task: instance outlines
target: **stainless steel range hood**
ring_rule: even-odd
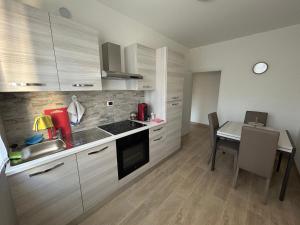
[[[102,45],[103,66],[104,71],[102,71],[102,78],[107,79],[119,79],[117,80],[124,79],[143,79],[143,76],[139,74],[134,74],[121,72],[121,50],[120,45],[115,44],[113,43],[107,42]]]

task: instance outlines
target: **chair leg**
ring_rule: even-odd
[[[211,152],[207,163],[209,165],[211,163],[213,152]]]
[[[237,185],[237,182],[239,173],[239,169],[237,166],[236,172],[234,178],[233,184],[233,188],[236,189]]]
[[[266,181],[265,190],[264,197],[264,199],[263,203],[266,204],[267,204],[268,197],[270,185],[271,180],[269,177]]]
[[[283,153],[281,151],[279,154],[279,157],[277,165],[276,171],[279,172],[281,164],[282,158]]]

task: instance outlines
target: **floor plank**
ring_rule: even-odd
[[[212,172],[207,162],[210,154],[210,146],[208,128],[191,124],[191,132],[182,139],[183,146],[181,150],[121,193],[93,214],[80,223],[80,225],[190,225],[194,224],[209,225],[300,225],[300,178],[294,167],[292,171],[285,201],[281,203],[278,199],[281,182],[284,172],[285,160],[279,173],[274,172],[271,184],[269,200],[267,206],[262,203],[264,184],[264,180],[243,170],[240,174],[236,190],[231,187],[234,173],[232,155],[218,153],[216,163],[216,169]]]

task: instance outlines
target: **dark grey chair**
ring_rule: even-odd
[[[267,123],[268,113],[264,112],[252,111],[246,111],[244,122],[245,123],[247,124],[252,123],[260,123],[264,125],[262,126],[266,126]]]
[[[232,154],[234,157],[234,170],[236,169],[237,163],[238,151],[239,147],[239,143],[227,140],[225,140],[217,138],[217,137],[216,133],[219,128],[219,124],[218,117],[216,112],[215,112],[208,114],[209,126],[210,143],[211,147],[211,152],[209,162],[210,163],[212,158],[213,152],[216,146],[217,151],[221,150],[222,151],[226,153]]]
[[[275,160],[279,137],[280,133],[276,131],[267,130],[262,128],[258,128],[246,126],[245,125],[242,129],[238,160],[237,168],[234,180],[234,187],[236,187],[238,176],[240,169],[248,171],[267,179],[265,190],[264,203],[268,202],[267,201],[269,188],[273,170]]]

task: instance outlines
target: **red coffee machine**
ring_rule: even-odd
[[[147,117],[148,107],[146,103],[139,103],[138,106],[138,114],[137,119],[141,121],[146,121],[147,119]]]

